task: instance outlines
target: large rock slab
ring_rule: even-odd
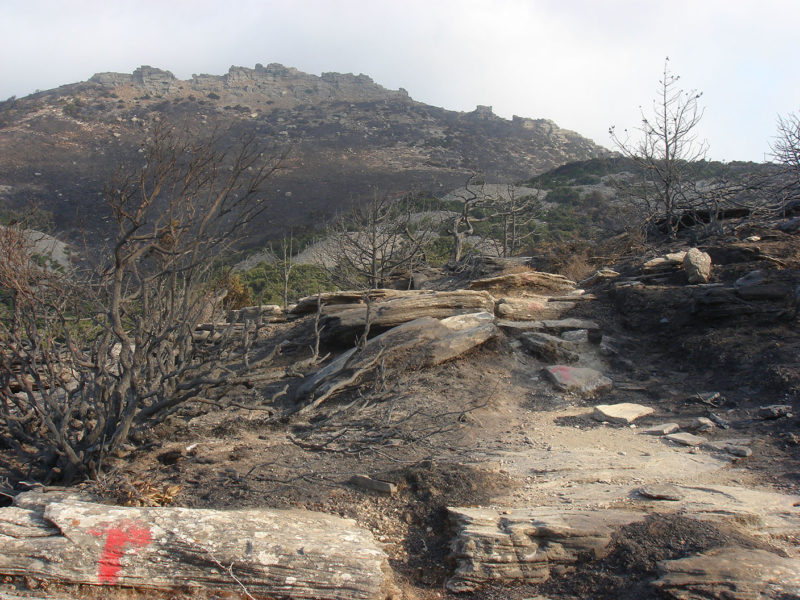
[[[473,281],[469,284],[470,289],[491,291],[495,295],[514,291],[546,295],[575,290],[576,283],[561,275],[535,271],[507,274]]]
[[[619,403],[611,405],[598,405],[594,407],[593,416],[594,420],[625,424],[629,424],[639,418],[652,414],[654,410],[653,408],[633,403]]]
[[[346,599],[383,600],[391,584],[387,578],[387,558],[370,533],[349,519],[303,510],[283,510],[261,509],[222,511],[165,507],[152,508],[118,507],[66,499],[32,509],[17,506],[0,509],[0,574],[21,575],[58,583],[126,586],[151,589],[199,588],[242,592],[230,572],[254,595],[298,599]]]
[[[519,338],[525,348],[543,361],[554,363],[560,363],[565,362],[572,363],[577,362],[581,356],[577,353],[575,344],[566,340],[547,334],[539,332],[529,332],[521,335]]]
[[[424,317],[398,326],[368,341],[362,350],[350,349],[309,377],[300,385],[296,393],[296,399],[299,407],[310,406],[320,399],[340,390],[358,383],[360,377],[380,361],[384,370],[390,370],[397,364],[402,364],[405,369],[433,366],[454,358],[484,343],[498,334],[493,315],[487,312],[475,313],[450,317],[440,320],[430,317]]]
[[[711,599],[730,600],[752,600],[756,598],[781,600],[800,597],[800,559],[783,557],[763,550],[734,547],[724,547],[686,558],[660,562],[659,566],[662,576],[652,584],[664,595],[681,600],[707,600]]]
[[[369,310],[370,329],[372,333],[377,333],[404,323],[424,317],[440,319],[456,315],[479,312],[494,313],[494,299],[489,293],[481,291],[460,290],[447,292],[420,291],[386,300],[373,303]],[[322,326],[322,338],[327,342],[354,343],[357,337],[363,335],[367,317],[367,305],[355,306],[328,306],[323,309]]]
[[[593,369],[582,367],[574,367],[566,365],[554,365],[544,369],[545,376],[560,390],[577,393],[585,396],[589,396],[609,390],[614,386],[612,380]]]
[[[645,513],[620,510],[592,511],[565,511],[552,507],[500,510],[485,508],[459,508],[448,508],[449,518],[455,534],[451,544],[451,556],[456,564],[456,570],[445,586],[450,590],[457,592],[473,591],[487,584],[504,583],[538,583],[547,580],[554,565],[571,565],[588,556],[597,559],[607,554],[612,534],[618,527],[644,519]]]
[[[576,305],[572,302],[550,302],[545,296],[533,297],[503,297],[496,303],[495,314],[502,319],[516,321],[528,321],[548,319],[556,319]]]

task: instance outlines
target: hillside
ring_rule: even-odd
[[[270,182],[273,207],[259,229],[262,235],[271,235],[291,225],[297,229],[315,225],[350,201],[365,197],[374,187],[390,193],[448,190],[463,183],[467,175],[478,172],[489,181],[521,180],[568,162],[602,156],[608,151],[592,142],[545,119],[499,118],[486,105],[466,114],[415,102],[404,90],[388,91],[364,75],[325,73],[318,77],[276,64],[252,68],[232,67],[224,76],[196,75],[189,81],[178,80],[169,71],[143,66],[131,74],[99,73],[87,80],[0,104],[0,208],[11,209],[33,205],[53,213],[58,228],[75,236],[102,227],[105,217],[102,200],[103,185],[120,166],[136,165],[137,151],[150,122],[158,117],[200,132],[218,131],[231,138],[250,133],[266,148],[291,150],[283,171]]]

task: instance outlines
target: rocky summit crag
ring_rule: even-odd
[[[139,147],[151,121],[161,118],[204,134],[216,130],[234,137],[250,133],[264,147],[291,149],[281,173],[270,182],[272,206],[260,230],[266,237],[290,225],[296,229],[319,222],[351,201],[370,195],[375,188],[387,193],[450,191],[475,173],[488,180],[512,181],[527,178],[567,162],[606,155],[606,149],[545,119],[514,118],[509,120],[496,116],[488,105],[464,114],[414,101],[405,90],[387,90],[365,75],[327,73],[317,76],[275,64],[253,68],[232,67],[226,75],[196,75],[183,82],[170,72],[144,65],[131,73],[98,73],[87,80],[0,103],[0,205],[6,209],[34,204],[53,213],[60,231],[101,230],[104,224],[102,189],[121,165],[135,165]]]

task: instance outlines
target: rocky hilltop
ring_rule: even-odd
[[[7,209],[34,204],[52,213],[59,228],[77,235],[79,229],[102,228],[106,217],[102,203],[102,188],[118,167],[136,163],[138,149],[151,121],[164,118],[202,132],[223,131],[232,136],[252,133],[264,147],[292,149],[280,176],[272,181],[273,208],[260,229],[265,236],[276,233],[288,224],[296,229],[319,223],[347,203],[369,195],[374,187],[393,194],[411,191],[445,192],[463,183],[468,175],[478,173],[487,180],[504,181],[524,179],[568,162],[605,155],[608,151],[587,139],[548,120],[517,117],[509,120],[496,116],[488,105],[464,114],[414,101],[405,90],[387,90],[365,75],[326,73],[316,76],[277,64],[253,68],[233,67],[223,76],[199,74],[184,82],[165,70],[144,66],[131,73],[97,73],[88,80],[0,103],[0,207]]]

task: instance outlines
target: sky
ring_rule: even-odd
[[[98,71],[128,72],[144,64],[169,70],[183,80],[196,73],[224,74],[231,65],[251,67],[276,62],[318,75],[323,72],[364,73],[388,89],[405,88],[415,100],[453,110],[470,111],[477,105],[491,105],[496,115],[546,118],[612,149],[608,128],[636,130],[642,110],[650,114],[666,59],[685,89],[702,91],[701,104],[705,110],[698,130],[699,140],[708,142],[710,159],[769,161],[769,143],[775,134],[777,116],[800,112],[800,0],[224,0],[0,0],[0,100],[87,79]]]

